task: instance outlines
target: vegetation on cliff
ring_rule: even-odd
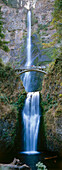
[[[43,48],[51,48],[52,46],[53,50],[53,54],[52,57],[55,58],[57,57],[57,53],[61,52],[61,44],[62,30],[62,1],[60,0],[55,0],[54,3],[53,8],[54,6],[54,10],[52,14],[53,18],[51,23],[50,21],[51,28],[52,30],[52,28],[56,30],[55,34],[54,32],[52,36],[51,35],[52,41],[48,43],[44,42],[46,43],[41,43],[43,44]]]
[[[7,65],[5,66],[0,60],[0,153],[5,151],[5,150],[9,152],[14,147],[16,136],[17,138],[17,131],[19,124],[18,116],[19,114],[19,108],[22,109],[24,104],[24,101],[26,97],[26,93],[21,81],[18,75],[16,74],[14,69],[9,66],[11,65]]]
[[[4,34],[4,30],[3,26],[4,22],[2,17],[1,6],[0,7],[0,48],[4,50],[5,52],[9,52],[9,49],[7,45],[9,42],[4,40],[5,36]]]
[[[48,69],[48,74],[44,77],[43,84],[42,92],[43,96],[43,99],[45,103],[43,103],[45,106],[45,111],[49,111],[48,110],[54,107],[56,111],[56,108],[60,106],[61,108],[61,99],[62,97],[61,92],[62,82],[61,78],[62,70],[61,71],[62,67],[62,61],[61,63],[62,59],[62,55],[60,55],[55,61],[51,63]],[[60,114],[56,115],[55,113],[55,117],[56,116],[62,115]],[[60,112],[61,114],[61,111]]]
[[[53,15],[52,23],[56,29],[57,31],[57,38],[58,40],[58,37],[61,42],[62,32],[62,0],[55,0],[54,6],[54,10]]]
[[[43,103],[42,103],[44,107],[44,115],[45,129],[46,135],[47,147],[49,150],[61,152],[61,147],[62,147],[61,143],[62,139],[61,134],[62,129],[61,125],[62,117],[62,95],[61,91],[62,87],[62,78],[61,80],[62,72],[62,60],[61,56],[62,56],[61,54],[55,61],[56,62],[51,63],[49,68],[48,73],[45,77],[43,81],[42,92]]]
[[[45,127],[46,139],[47,147],[48,149],[53,151],[57,151],[62,155],[61,149],[62,147],[61,141],[62,141],[61,131],[62,131],[61,123],[62,119],[62,90],[61,92],[62,86],[62,59],[61,44],[62,26],[61,22],[62,16],[61,18],[62,8],[62,4],[61,0],[60,1],[56,0],[55,0],[54,7],[53,18],[52,23],[55,29],[56,29],[56,33],[53,35],[53,39],[52,43],[55,42],[55,46],[57,46],[54,48],[53,57],[55,59],[50,65],[49,63],[49,68],[47,70],[48,74],[44,77],[42,88],[42,96],[43,100],[42,104],[44,108],[44,119]]]

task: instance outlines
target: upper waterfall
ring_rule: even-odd
[[[31,11],[28,11],[28,16],[27,17],[28,23],[27,36],[27,61],[26,65],[29,66],[30,66],[31,62]]]
[[[31,11],[28,11],[27,20],[27,60],[25,66],[30,66],[31,64]],[[30,86],[29,88],[30,82],[31,77],[30,72],[26,72],[28,73],[25,73],[23,80],[23,84],[25,88],[25,89],[28,93],[30,90]]]

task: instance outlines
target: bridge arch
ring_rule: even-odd
[[[43,70],[37,69],[27,69],[23,70],[19,69],[15,69],[16,72],[19,72],[19,76],[20,75],[26,72],[31,72],[32,71],[39,72],[45,74],[47,74],[47,72]]]

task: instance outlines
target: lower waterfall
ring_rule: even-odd
[[[39,106],[39,92],[35,92],[35,93],[33,92],[31,92],[27,94],[27,99],[26,99],[24,108],[22,114],[23,123],[24,127],[24,152],[31,152],[33,153],[37,151],[37,143],[38,137],[39,125],[40,121]]]

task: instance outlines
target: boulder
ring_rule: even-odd
[[[7,168],[8,170],[10,167],[10,170],[13,169],[14,170],[18,169],[16,170],[31,170],[30,167],[25,164],[22,164],[19,159],[14,158],[13,162],[9,164],[0,164],[0,168],[4,168],[4,170]]]

